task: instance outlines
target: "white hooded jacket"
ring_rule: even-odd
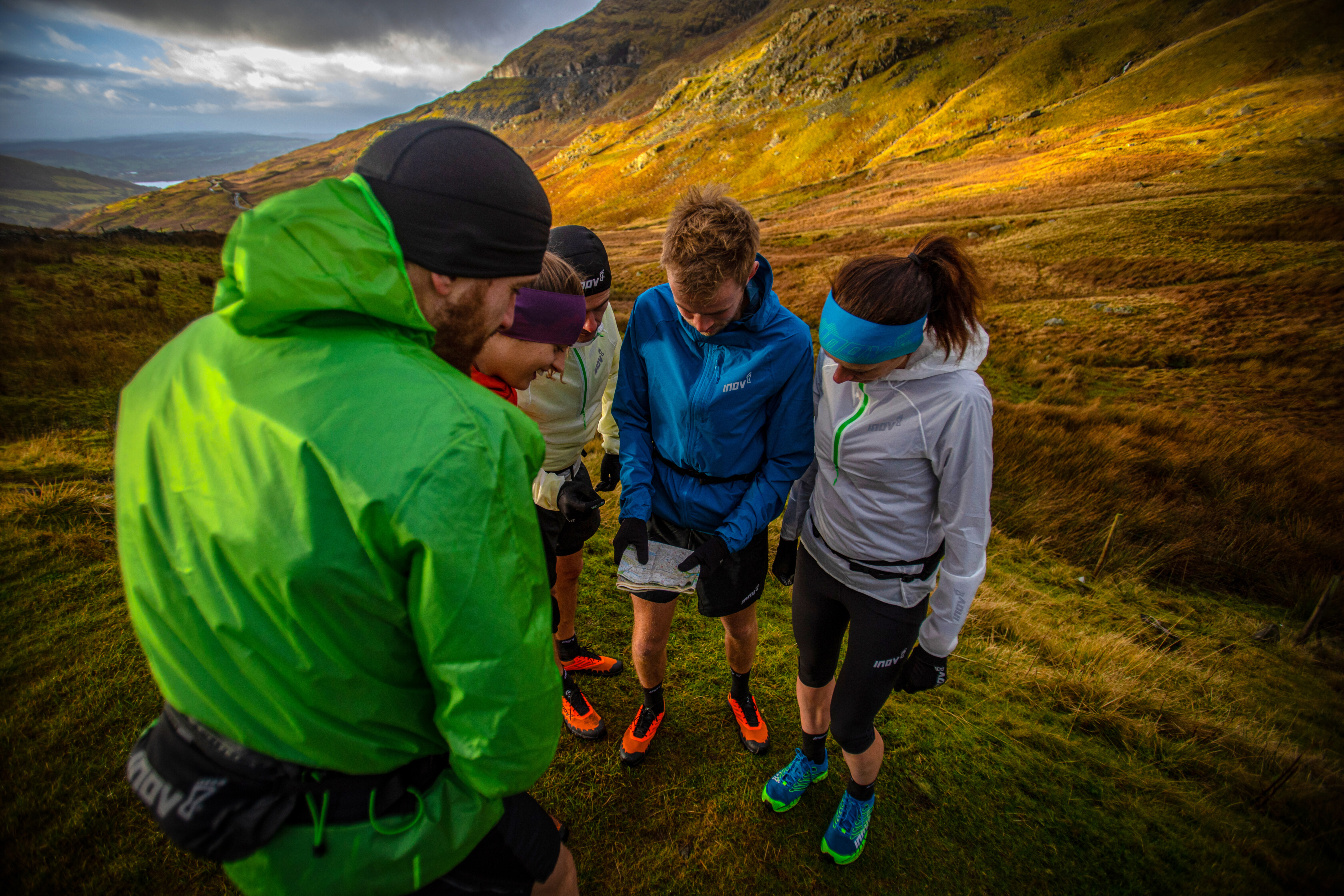
[[[931,592],[930,613],[920,628],[919,644],[931,655],[946,657],[954,650],[972,600],[985,574],[992,470],[992,398],[976,370],[988,351],[988,335],[980,328],[962,357],[946,357],[929,332],[906,366],[873,383],[835,383],[836,361],[819,352],[814,375],[815,461],[791,490],[781,532],[782,539],[799,539],[825,572],[849,587],[887,603],[910,608]],[[921,565],[891,566],[893,562],[921,560],[934,554],[942,543],[946,548],[939,576],[913,582],[877,578],[851,568],[850,560],[880,564],[895,573],[918,573]]]
[[[539,378],[518,394],[518,405],[539,427],[545,440],[546,452],[542,468],[533,481],[534,504],[555,511],[559,488],[571,478],[585,446],[600,430],[605,453],[620,454],[619,431],[611,410],[618,374],[621,338],[612,309],[608,304],[599,327],[591,342],[574,344],[567,353],[564,376],[560,378]]]

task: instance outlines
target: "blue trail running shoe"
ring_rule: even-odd
[[[785,812],[797,804],[806,790],[812,783],[824,780],[828,773],[828,759],[819,765],[809,760],[800,749],[796,749],[793,759],[766,782],[762,794],[763,801],[767,803],[777,812]]]
[[[849,864],[856,860],[862,852],[865,844],[872,811],[875,804],[875,796],[866,801],[856,800],[846,790],[821,843],[821,851],[829,856],[839,865]]]

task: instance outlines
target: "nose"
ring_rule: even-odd
[[[842,384],[849,381],[854,381],[855,377],[843,367],[837,366],[833,376],[833,381],[838,384]]]
[[[516,296],[510,299],[505,313],[500,323],[499,330],[505,330],[511,328],[514,321],[515,314]]]
[[[595,333],[600,325],[601,321],[601,316],[593,312],[588,312],[583,326],[583,332],[590,335]]]
[[[713,320],[699,314],[692,314],[692,325],[701,335],[707,335],[712,332],[715,324]]]
[[[552,369],[557,373],[563,375],[566,359],[567,349],[564,349],[556,351],[552,365]]]

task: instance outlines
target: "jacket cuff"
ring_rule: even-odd
[[[559,490],[566,480],[563,476],[542,470],[533,481],[532,486],[533,500],[536,505],[548,510],[558,510],[557,501]]]

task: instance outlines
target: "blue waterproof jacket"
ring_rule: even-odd
[[[652,514],[681,526],[720,535],[732,552],[742,548],[780,513],[791,484],[806,470],[812,460],[812,341],[808,326],[782,306],[772,289],[773,275],[767,260],[758,255],[759,267],[746,287],[746,314],[712,337],[701,336],[679,313],[667,283],[643,292],[635,303],[625,333],[613,411],[621,433],[621,517],[648,520]],[[714,478],[743,477],[726,482],[706,483],[682,470],[691,470]]]

